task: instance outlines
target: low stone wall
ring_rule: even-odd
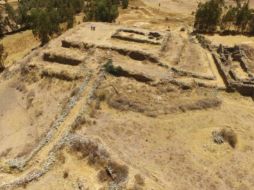
[[[121,67],[122,66],[118,66],[112,65],[112,68],[108,68],[108,70],[106,66],[106,70],[108,73],[117,77],[123,77],[135,79],[137,81],[145,83],[148,83],[153,81],[153,79],[146,75],[147,74],[136,72],[134,72]]]
[[[158,32],[153,32],[145,33],[137,30],[129,29],[120,29],[118,30],[110,37],[113,38],[128,41],[140,43],[146,43],[154,45],[160,45],[162,43],[161,40],[164,37]],[[122,32],[125,33],[130,34],[137,35],[141,36],[141,38],[133,36],[126,36],[121,34]],[[143,40],[142,38],[143,36]]]
[[[58,129],[65,120],[65,119],[68,115],[72,109],[76,104],[88,84],[89,80],[90,82],[91,75],[88,75],[84,80],[80,87],[79,86],[79,91],[75,96],[71,97],[69,101],[63,110],[59,115],[55,121],[50,128],[50,129],[46,136],[40,141],[38,145],[28,156],[8,161],[7,164],[9,167],[10,168],[15,168],[20,171],[24,170],[23,169],[27,164],[43,147],[51,140],[53,136],[57,131]]]
[[[122,32],[120,31],[124,32],[136,34],[145,36],[146,34],[143,32],[137,30],[129,29],[120,29],[116,31],[118,32]]]
[[[254,97],[254,85],[250,85],[241,83],[234,83],[232,84],[233,88],[234,88],[241,94],[245,96],[249,96]]]
[[[232,91],[232,88],[230,86],[226,72],[225,72],[223,67],[222,66],[221,60],[220,59],[216,53],[214,52],[212,52],[212,56],[213,58],[219,73],[223,80],[225,85],[226,85],[227,89],[227,90]]]
[[[230,58],[231,56],[233,60],[238,62],[243,71],[250,76],[249,73],[250,73],[243,54],[242,55],[241,50],[238,46],[232,47],[225,47],[223,46],[221,44],[217,50],[218,54],[215,52],[212,53],[212,55],[218,70],[223,80],[227,87],[227,90],[231,92],[233,91],[237,91],[241,94],[245,96],[249,96],[253,97],[254,95],[254,82],[251,78],[243,80],[239,78],[235,72],[230,68],[232,67]]]
[[[49,52],[45,52],[43,56],[43,59],[46,61],[51,62],[55,62],[63,64],[75,66],[80,64],[83,61],[78,59],[77,59],[73,57],[60,55],[51,53]]]
[[[93,47],[105,50],[108,50],[115,51],[123,55],[128,56],[135,60],[142,61],[148,60],[149,61],[155,63],[159,63],[159,58],[149,53],[144,52],[139,50],[134,50],[122,48],[114,46],[94,45],[96,44],[83,43],[71,41],[63,40],[62,42],[62,46],[68,48],[72,47],[73,48],[86,49],[95,48]]]
[[[146,43],[154,45],[158,45],[162,44],[160,42],[156,42],[151,40],[145,39],[135,38],[133,37],[123,36],[119,34],[116,34],[112,35],[113,40],[114,39],[117,39],[127,41],[141,43]]]
[[[57,160],[57,153],[63,148],[67,146],[71,147],[75,144],[85,142],[89,142],[88,144],[86,143],[82,144],[85,146],[92,145],[99,147],[102,153],[107,153],[106,149],[96,141],[90,138],[82,136],[78,136],[70,134],[75,127],[77,122],[79,122],[81,116],[82,117],[88,115],[88,109],[92,102],[95,98],[95,93],[98,88],[101,84],[105,77],[105,73],[103,69],[101,69],[96,78],[86,98],[86,103],[82,107],[74,122],[67,126],[63,135],[59,140],[49,152],[48,156],[38,168],[26,173],[22,176],[18,177],[12,181],[0,185],[0,190],[14,189],[21,186],[25,185],[35,180],[37,180],[51,170],[51,169]],[[64,121],[66,117],[69,113],[71,109],[75,106],[81,95],[86,88],[92,76],[90,74],[80,86],[79,91],[76,95],[72,97],[66,107],[57,119],[46,136],[39,144],[27,157],[19,159],[9,161],[10,168],[17,168],[20,172],[24,171],[27,163],[50,141],[57,131],[60,126]],[[96,150],[90,150],[86,147],[83,147],[84,151],[89,150],[87,151],[93,155]],[[108,156],[106,160],[108,164],[112,159]],[[101,154],[101,156],[105,156],[109,154]],[[101,157],[103,159],[105,158]]]
[[[171,37],[171,33],[167,33],[164,38],[161,44],[160,52],[163,52],[167,50],[169,40]]]
[[[46,70],[42,70],[41,75],[41,77],[55,78],[61,80],[69,81],[73,81],[81,79],[83,77],[80,73],[76,73],[64,71],[56,72],[58,71]]]
[[[245,72],[249,73],[249,69],[246,63],[246,60],[243,58],[241,58],[239,59],[240,65]]]
[[[171,70],[176,73],[183,76],[189,76],[195,78],[209,80],[214,80],[217,78],[213,77],[207,76],[192,72],[184,70],[174,67],[172,67]]]

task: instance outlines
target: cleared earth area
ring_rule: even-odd
[[[43,47],[36,48],[21,59],[15,60],[0,76],[0,189],[57,190],[175,190],[200,189],[215,190],[251,190],[254,185],[254,127],[254,108],[253,104],[254,86],[254,46],[251,38],[243,37],[248,43],[239,40],[231,41],[226,38],[216,36],[202,37],[193,35],[191,25],[193,18],[190,9],[195,8],[196,2],[181,2],[184,9],[172,13],[180,2],[159,1],[155,3],[148,1],[130,1],[130,7],[126,10],[122,10],[115,24],[98,23],[83,23],[69,30]],[[167,3],[170,9],[154,8]],[[91,26],[96,28],[91,31]]]

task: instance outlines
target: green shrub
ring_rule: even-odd
[[[57,14],[54,11],[50,12],[43,10],[38,9],[34,9],[31,11],[31,15],[30,17],[31,21],[31,25],[33,33],[33,34],[39,38],[42,44],[43,45],[49,41],[50,37],[50,36],[59,31],[59,27],[57,19],[53,16]]]
[[[227,11],[225,15],[224,15],[222,19],[222,23],[221,25],[222,29],[230,30],[229,29],[230,27],[234,25],[235,25],[236,21],[236,18],[238,10],[236,7],[230,7]]]
[[[3,44],[0,44],[0,72],[1,72],[5,69],[4,62],[7,56],[7,53],[5,52]]]
[[[87,17],[88,20],[92,20],[104,22],[113,22],[118,16],[118,4],[114,2],[111,0],[93,0],[86,11]]]
[[[224,5],[223,1],[219,0],[211,0],[204,3],[200,3],[198,6],[198,8],[195,17],[195,22],[194,26],[197,31],[206,32],[212,32],[216,31],[217,27],[220,22],[221,17],[222,13],[222,6]]]
[[[252,11],[253,10],[249,9],[249,3],[245,3],[243,6],[238,9],[236,16],[236,25],[238,28],[238,30],[242,32],[246,30],[249,23],[252,18]]]
[[[112,60],[108,60],[108,62],[104,65],[105,71],[111,74],[116,76],[120,76],[123,71],[123,70],[120,66],[114,67],[113,62],[112,64]]]
[[[122,0],[122,8],[124,9],[128,8],[129,0]]]
[[[18,8],[18,21],[20,25],[26,26],[32,29],[34,34],[40,39],[42,44],[47,43],[50,38],[53,34],[58,34],[59,30],[59,25],[62,23],[67,23],[67,27],[69,28],[73,27],[74,23],[74,17],[76,13],[83,11],[84,5],[84,0],[20,0]]]
[[[15,21],[17,21],[17,16],[15,11],[12,6],[8,3],[5,4],[5,9],[9,17],[10,18]]]
[[[195,18],[195,22],[194,26],[197,32],[215,32],[220,31],[216,29],[218,29],[222,32],[228,31],[241,33],[245,33],[254,34],[254,10],[249,8],[249,1],[236,1],[236,5],[228,7],[224,6],[224,2],[221,0],[210,0],[205,3],[200,3],[197,10]]]

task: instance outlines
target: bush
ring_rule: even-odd
[[[226,140],[224,141],[227,141],[232,148],[235,148],[237,143],[237,136],[235,132],[231,129],[222,129],[221,133],[223,138]]]
[[[5,9],[9,17],[10,18],[15,21],[17,21],[17,18],[16,13],[12,6],[8,3],[5,4]]]
[[[92,20],[104,22],[113,22],[118,16],[118,4],[113,2],[110,0],[93,0],[91,4],[87,11],[87,14],[88,20]]]
[[[7,56],[7,53],[5,52],[3,44],[0,44],[0,72],[1,72],[5,69],[4,62]]]
[[[223,17],[222,20],[222,29],[229,30],[229,29],[233,24],[234,26],[236,22],[236,18],[238,10],[236,7],[230,7],[229,9]]]
[[[113,22],[118,16],[118,6],[121,4],[123,8],[128,8],[128,0],[91,0],[87,1],[81,0],[20,0],[18,8],[17,15],[11,7],[7,5],[8,12],[14,17],[20,25],[25,26],[31,28],[36,36],[40,38],[42,45],[48,42],[51,36],[59,32],[59,27],[60,23],[67,23],[67,28],[73,27],[74,23],[74,18],[75,14],[82,12],[84,10],[86,14],[86,19],[92,21]]]
[[[59,31],[59,27],[58,25],[57,18],[54,17],[54,12],[47,11],[38,9],[33,9],[31,12],[31,18],[30,16],[31,21],[31,25],[33,33],[36,36],[40,39],[42,45],[46,44],[49,40],[51,35],[55,34],[54,33]]]
[[[213,131],[212,133],[214,142],[218,144],[221,144],[225,142],[229,142],[227,143],[233,148],[235,148],[237,144],[237,142],[238,142],[236,133],[231,129],[229,128],[224,128],[219,131]]]
[[[4,27],[4,21],[2,16],[0,13],[0,37],[4,36],[3,35]]]
[[[206,32],[212,32],[216,31],[217,27],[220,22],[221,17],[222,13],[222,9],[223,3],[221,0],[211,0],[205,3],[201,3],[198,5],[198,9],[195,16],[195,22],[194,26],[197,31]]]
[[[249,8],[249,1],[243,2],[237,1],[235,6],[230,6],[229,8],[225,7],[222,0],[211,0],[204,3],[199,4],[196,14],[194,28],[195,26],[196,31],[201,32],[217,32],[217,29],[220,29],[221,32],[229,31],[241,33],[245,33],[254,34],[254,10]]]
[[[36,35],[42,41],[42,45],[48,42],[50,38],[53,34],[58,34],[59,30],[59,25],[62,23],[67,23],[67,27],[69,28],[73,27],[74,23],[74,17],[76,13],[83,11],[84,5],[84,0],[26,0],[20,0],[18,10],[18,21],[21,25],[29,27],[33,30],[34,35]]]
[[[122,8],[124,9],[128,8],[129,0],[122,0]]]
[[[120,66],[116,67],[115,68],[112,62],[112,60],[109,60],[104,66],[104,67],[106,71],[107,72],[113,75],[117,76],[122,75],[120,74],[124,71],[123,70]]]
[[[116,162],[111,162],[113,161],[109,162],[107,168],[106,166],[106,170],[108,174],[114,182],[118,183],[116,184],[124,182],[127,178],[129,174],[129,169],[126,165],[122,165]]]
[[[238,9],[236,16],[236,25],[241,32],[244,32],[245,31],[247,26],[248,26],[248,24],[252,17],[252,10],[249,9],[249,3],[247,3],[242,6],[242,7]]]

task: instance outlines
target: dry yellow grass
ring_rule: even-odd
[[[29,31],[26,31],[18,33],[11,35],[5,36],[1,41],[1,43],[3,43],[5,50],[8,54],[8,56],[5,62],[5,65],[8,66],[12,64],[14,62],[21,59],[33,49],[39,46],[40,42],[33,36],[32,31],[28,30]]]
[[[0,76],[0,138],[0,189],[5,189],[3,185],[31,176],[31,172],[43,169],[52,158],[52,154],[69,132],[84,136],[86,140],[97,139],[100,146],[121,164],[128,166],[129,173],[126,190],[140,189],[147,190],[184,190],[188,189],[227,190],[251,190],[254,185],[254,159],[254,127],[254,113],[253,100],[235,93],[228,93],[222,90],[197,87],[195,80],[204,84],[215,84],[221,87],[224,83],[209,52],[202,49],[198,43],[189,33],[191,28],[186,26],[194,17],[184,17],[193,0],[184,4],[182,10],[180,5],[176,11],[184,11],[180,14],[170,12],[179,2],[175,0],[173,4],[168,3],[165,11],[161,12],[155,8],[160,0],[153,2],[149,0],[142,0],[151,3],[150,7],[138,0],[130,0],[131,4],[129,9],[120,11],[120,16],[116,22],[124,25],[93,23],[86,23],[68,31],[58,38],[52,40],[45,50],[39,50],[23,62],[30,67],[21,69],[22,76],[10,71]],[[29,190],[40,189],[55,190],[84,189],[88,188],[93,190],[114,189],[113,178],[117,177],[108,166],[92,165],[88,161],[100,155],[92,142],[88,143],[90,148],[83,146],[78,146],[77,150],[66,147],[60,150],[55,162],[44,175],[23,185],[13,189],[24,189]],[[128,26],[134,31],[158,31],[165,37],[170,28],[170,37],[164,52],[160,51],[160,46],[110,38],[117,30]],[[5,37],[3,41],[9,56],[7,61],[9,66],[14,61],[19,59],[39,43],[32,35],[31,31]],[[80,94],[76,91],[82,83],[78,80],[68,81],[54,75],[62,74],[64,70],[72,72],[79,70],[86,77],[92,74],[90,79],[74,105],[53,133],[47,133],[48,129],[54,129],[49,121],[59,121],[63,108],[74,94]],[[4,168],[6,159],[13,158],[17,155],[29,155],[33,146],[37,145],[44,134],[51,134],[50,140],[43,145],[39,151],[34,154],[26,164],[23,171],[9,170]],[[73,47],[81,44],[82,48],[74,50],[85,56],[83,62],[75,66],[65,65],[60,61],[54,60],[49,62],[43,58],[44,53],[48,51],[54,55],[58,54],[65,58],[77,58],[70,47],[62,46],[62,40]],[[165,65],[172,66],[176,63],[198,74],[207,74],[208,68],[217,79],[209,80],[185,76],[173,75]],[[234,132],[237,137],[237,144],[233,149],[228,143],[218,144],[214,143],[212,133],[221,129],[227,129]],[[122,74],[120,78],[107,74],[103,76],[98,86],[100,73],[98,71],[109,58],[113,60],[113,66],[119,66],[130,74]],[[98,179],[98,175],[103,170],[113,185],[108,188],[108,184]],[[251,38],[238,38],[234,42],[231,37],[227,38],[222,37],[218,40],[237,44]],[[163,65],[156,64],[147,59],[148,55],[158,55]],[[126,52],[135,50],[147,58],[142,61],[137,56],[130,56]],[[151,83],[137,79],[145,76],[154,79]],[[51,71],[57,74],[50,76],[44,76],[39,73]],[[169,77],[177,79],[179,83],[170,83]],[[93,45],[84,49],[81,43]],[[218,100],[218,104],[208,104],[212,100]],[[34,92],[33,102],[29,102],[32,92]],[[79,117],[81,112],[83,122],[77,122]],[[92,25],[96,26],[96,32],[90,29]],[[12,75],[7,79],[3,77],[7,73]],[[14,173],[5,173],[1,171],[2,167],[5,171]],[[181,27],[186,27],[185,31],[180,31]],[[182,47],[187,47],[186,51],[182,51]],[[144,29],[136,29],[134,25]],[[79,15],[80,22],[83,15]],[[175,58],[180,61],[174,62]],[[70,54],[66,56],[65,51]]]

